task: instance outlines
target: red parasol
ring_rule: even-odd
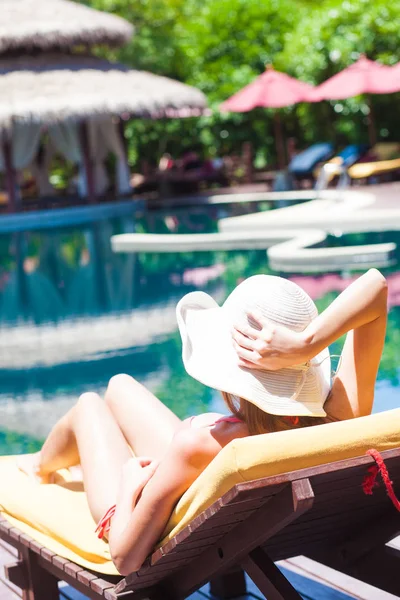
[[[301,102],[307,99],[307,95],[313,90],[313,86],[293,78],[284,73],[275,70],[272,66],[268,66],[265,72],[248,85],[227,100],[220,106],[220,110],[236,112],[246,112],[256,107],[280,108]]]
[[[344,99],[363,94],[378,94],[391,93],[399,91],[399,85],[393,75],[393,68],[376,62],[362,56],[359,60],[324,82],[310,91],[307,101],[335,100]]]
[[[363,94],[379,94],[392,93],[400,91],[400,78],[393,75],[393,67],[386,66],[362,56],[359,60],[311,90],[308,95],[307,100],[311,102],[318,102],[322,100],[337,100],[344,99]],[[370,101],[368,102],[370,110],[369,121],[369,127],[370,141],[372,146],[376,141],[376,136],[374,128]]]
[[[247,112],[257,107],[276,108],[281,108],[307,100],[308,96],[313,88],[311,85],[293,78],[281,72],[274,70],[272,66],[268,66],[265,72],[248,85],[224,102],[220,107],[220,111]],[[285,163],[285,155],[282,134],[280,126],[278,113],[275,113],[275,129],[279,166],[283,167]]]

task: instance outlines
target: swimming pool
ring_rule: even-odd
[[[148,386],[180,416],[222,408],[219,394],[201,385],[185,374],[180,357],[180,341],[175,318],[175,303],[185,293],[199,288],[210,293],[221,302],[241,279],[257,273],[271,273],[264,250],[252,250],[158,254],[113,254],[110,245],[110,235],[138,231],[193,233],[217,231],[217,220],[233,213],[227,205],[157,211],[140,217],[132,211],[118,216],[62,227],[0,234],[0,453],[16,453],[35,449],[56,419],[68,409],[82,392],[92,389],[103,392],[110,377],[117,372],[130,373]],[[388,277],[390,310],[387,340],[379,374],[375,405],[376,411],[397,407],[400,376],[400,269],[396,255],[392,265],[383,272]],[[340,274],[285,274],[307,290],[322,310],[357,274],[347,272]],[[386,240],[400,242],[399,232],[363,235],[362,243]],[[235,213],[249,209],[243,204]],[[341,347],[338,343],[332,350],[336,354]],[[262,202],[259,209],[269,209]],[[344,243],[356,241],[350,237]]]

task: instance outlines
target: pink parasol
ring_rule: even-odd
[[[393,66],[391,68],[390,67],[393,80],[393,85],[397,87],[398,88],[394,91],[400,91],[400,61]]]
[[[264,73],[256,78],[253,82],[248,85],[220,105],[220,111],[247,112],[257,107],[276,108],[280,108],[292,105],[301,102],[306,101],[313,88],[311,85],[291,77],[284,73],[277,71],[269,65]],[[275,113],[275,129],[279,164],[282,168],[285,163],[283,142],[278,113]]]
[[[393,68],[376,62],[362,56],[359,60],[311,90],[307,98],[308,101],[334,100],[344,99],[363,94],[378,94],[391,93],[399,91],[399,84],[393,74]]]
[[[280,108],[288,106],[306,100],[308,95],[314,88],[310,85],[291,77],[284,73],[277,71],[269,65],[264,73],[258,77],[251,83],[235,94],[227,100],[220,106],[220,110],[224,111],[241,112],[246,112],[257,107]]]
[[[362,56],[359,60],[324,82],[310,91],[307,97],[307,101],[312,102],[318,102],[322,100],[336,100],[345,99],[363,94],[379,94],[392,93],[400,91],[400,78],[393,75],[393,67],[386,66]],[[369,100],[368,102],[370,110],[369,123],[369,127],[370,141],[372,146],[376,141],[376,136],[373,123],[371,105]]]

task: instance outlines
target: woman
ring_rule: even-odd
[[[352,418],[369,414],[372,408],[375,381],[384,342],[387,308],[387,286],[384,277],[376,270],[372,269],[355,281],[319,317],[311,298],[294,283],[278,277],[259,275],[247,279],[234,290],[221,308],[207,294],[196,292],[186,295],[177,305],[177,316],[183,344],[183,359],[187,372],[204,383],[221,390],[232,415],[206,414],[181,421],[151,393],[128,375],[117,375],[111,379],[103,401],[96,393],[84,393],[77,403],[53,428],[40,453],[25,459],[20,468],[46,482],[55,470],[80,463],[91,513],[96,521],[102,518],[102,530],[106,531],[113,561],[122,575],[139,569],[161,535],[177,500],[225,445],[236,438],[294,427]],[[348,331],[338,370],[331,385],[328,345]]]

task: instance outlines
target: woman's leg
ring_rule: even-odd
[[[58,468],[70,466],[72,458],[79,460],[81,464],[85,489],[90,510],[95,521],[99,520],[108,508],[116,503],[116,496],[120,481],[122,466],[132,455],[128,445],[109,409],[99,395],[92,393],[85,393],[79,399],[77,404],[68,414],[68,418],[54,428],[44,445],[40,454],[40,472],[45,474],[53,471]],[[64,436],[64,440],[74,438],[77,450],[76,456],[72,452],[63,450],[55,437],[60,433]]]
[[[128,375],[120,374],[111,378],[105,396],[106,402],[120,429],[131,447],[137,455],[146,455],[156,458],[161,458],[165,452],[171,440],[174,433],[181,423],[180,419],[140,383]],[[80,464],[80,456],[73,425],[78,405],[74,405],[55,425],[49,434],[40,453],[40,471],[43,478],[61,468]],[[89,396],[85,393],[81,398]]]
[[[77,410],[77,403],[54,425],[47,437],[43,445],[41,450],[37,455],[38,462],[37,467],[43,482],[47,481],[48,475],[61,468],[77,465],[80,461],[78,448],[73,427],[74,420]]]
[[[111,379],[106,394],[106,403],[97,394],[91,393],[83,394],[76,405],[55,425],[37,456],[38,460],[32,468],[32,462],[20,461],[20,467],[29,474],[37,470],[37,475],[45,482],[55,470],[81,463],[85,487],[91,512],[97,521],[114,502],[122,466],[131,456],[130,446],[137,455],[145,455],[154,458],[162,458],[175,432],[181,424],[180,419],[145,388],[128,375],[117,375]]]
[[[138,456],[148,456],[159,459],[163,457],[176,431],[182,423],[180,419],[148,390],[133,378],[128,375],[121,374],[113,377],[110,381],[105,396],[106,403],[113,415],[120,429],[134,452]]]
[[[43,483],[48,483],[52,481],[51,475],[58,469],[78,465],[80,461],[78,448],[73,429],[73,421],[77,409],[75,404],[53,427],[47,437],[40,451],[34,454],[28,454],[19,456],[17,460],[19,468],[31,477]]]
[[[80,397],[76,409],[73,420],[73,429],[79,453],[80,462],[82,469],[84,485],[90,510],[94,519],[98,521],[111,506],[115,504],[123,465],[132,457],[131,451],[121,431],[106,404],[97,394],[87,393]]]

